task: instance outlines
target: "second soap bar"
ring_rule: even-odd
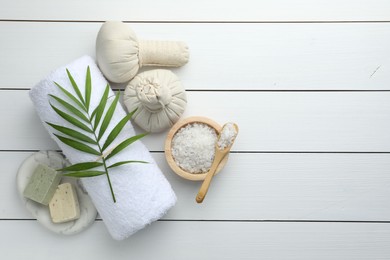
[[[58,186],[56,191],[52,199],[49,204],[50,213],[53,223],[61,223],[71,221],[80,218],[80,209],[77,195],[76,191],[73,186],[69,183],[63,183]]]

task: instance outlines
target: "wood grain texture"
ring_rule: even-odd
[[[343,152],[390,152],[390,92],[220,92],[199,92],[188,92],[188,106],[183,116],[206,116],[221,124],[228,122],[236,122],[240,129],[240,133],[232,149],[234,151],[314,151]],[[0,95],[0,110],[2,114],[3,125],[0,129],[0,150],[58,149],[56,144],[49,136],[35,112],[32,103],[29,99],[27,90],[1,90]],[[167,132],[150,135],[142,140],[150,151],[163,151]]]
[[[174,69],[186,89],[247,90],[390,90],[390,53],[387,48],[390,44],[390,23],[314,24],[289,23],[283,24],[228,24],[146,23],[136,24],[132,23],[132,27],[140,38],[148,39],[183,40],[190,46],[190,62],[182,68]],[[85,54],[95,56],[95,38],[102,23],[27,23],[1,22],[0,27],[0,35],[7,35],[0,42],[1,55],[0,64],[0,71],[10,73],[2,73],[0,79],[0,88],[30,88],[54,69],[65,64]]]
[[[141,0],[134,1],[118,0],[114,3],[106,0],[93,1],[87,0],[81,2],[74,0],[63,2],[55,2],[48,0],[41,0],[32,2],[20,0],[7,1],[3,0],[4,4],[0,10],[0,19],[52,20],[117,20],[144,21],[261,21],[371,21],[390,20],[390,3],[385,0],[319,0],[315,1],[305,0],[257,0],[225,1],[221,0],[213,1],[200,0],[196,1],[186,0],[182,1],[168,0],[163,1]]]
[[[231,154],[225,168],[214,178],[205,201],[200,205],[195,202],[195,198],[201,183],[186,180],[174,174],[168,166],[163,153],[153,153],[153,156],[175,191],[178,198],[176,206],[163,219],[178,220],[284,220],[357,221],[390,221],[390,189],[390,154]],[[21,202],[16,191],[16,173],[19,166],[31,153],[27,152],[0,152],[0,183],[3,187],[0,191],[0,195],[3,199],[0,205],[0,219],[27,219],[32,217]]]
[[[58,260],[75,259],[90,259],[92,254],[94,259],[159,259],[163,260],[180,259],[269,259],[316,259],[320,260],[337,259],[343,260],[380,259],[390,259],[390,224],[315,223],[237,223],[215,222],[157,222],[136,234],[126,241],[119,242],[111,240],[102,222],[98,222],[86,231],[76,236],[66,237],[55,235],[43,229],[34,221],[1,221],[0,226],[1,230],[0,241],[7,241],[2,248],[2,256],[6,259],[28,259],[33,260],[52,259],[54,254]],[[194,250],[194,246],[202,250]]]

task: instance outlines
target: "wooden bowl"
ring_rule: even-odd
[[[205,179],[207,173],[193,173],[187,172],[178,166],[175,161],[173,157],[171,149],[172,149],[172,140],[177,131],[183,127],[189,124],[196,123],[202,123],[207,125],[216,130],[218,136],[221,130],[222,130],[222,126],[210,119],[205,117],[193,116],[194,117],[189,117],[176,123],[171,129],[168,133],[165,143],[165,156],[168,163],[171,168],[175,173],[184,178],[189,180],[196,181],[201,181]],[[225,166],[228,158],[228,154],[221,162],[217,169],[215,175]]]

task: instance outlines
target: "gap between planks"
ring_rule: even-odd
[[[321,90],[321,89],[317,90],[297,89],[292,89],[294,90],[286,89],[188,89],[185,91],[190,92],[337,92],[390,92],[390,89],[386,90],[374,89],[359,89],[361,90],[353,89],[325,89]],[[32,89],[30,88],[16,88],[0,87],[0,91],[15,91],[13,90],[28,91]],[[113,91],[124,91],[124,88],[112,88]]]
[[[227,219],[203,219],[199,220],[193,219],[159,219],[158,222],[213,222],[248,223],[335,223],[358,224],[390,224],[390,221],[367,221],[351,220],[353,221],[345,220],[249,220],[241,219],[243,220],[231,219],[233,220]],[[20,219],[22,218],[0,218],[0,221],[37,221],[36,219],[30,218]],[[100,218],[98,218],[94,221],[104,221]]]
[[[374,151],[232,151],[229,153],[236,154],[390,154],[390,151],[380,151],[382,152]],[[6,150],[8,149],[2,149],[4,150],[0,150],[0,154],[2,152],[16,152],[14,153],[24,152],[29,153],[34,152],[38,152],[41,150],[37,149],[29,149],[31,150],[25,149],[21,150],[19,149],[11,150],[13,149]],[[164,151],[152,150],[151,149],[150,153],[164,153]],[[60,150],[52,150],[50,151],[55,151],[61,153],[63,152]]]
[[[367,20],[344,20],[322,21],[266,21],[268,20],[262,21],[203,21],[181,20],[174,20],[168,21],[164,20],[151,20],[153,21],[145,20],[123,20],[123,22],[128,23],[160,23],[171,24],[175,23],[180,24],[205,24],[209,23],[216,24],[290,24],[288,23],[295,24],[293,23],[299,24],[303,23],[312,24],[335,23],[390,23],[390,21],[386,20],[373,21]],[[10,22],[43,23],[103,23],[107,20],[61,20],[39,19],[0,19],[0,22]]]

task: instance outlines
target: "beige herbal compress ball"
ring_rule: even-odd
[[[185,90],[178,78],[173,72],[163,69],[157,69],[139,73],[127,86],[124,93],[124,103],[128,111],[130,112],[137,109],[137,110],[133,117],[135,123],[148,132],[160,132],[172,126],[180,117],[183,113],[187,103]]]
[[[101,27],[97,36],[96,43],[96,55],[98,66],[108,80],[117,83],[123,83],[132,79],[141,67],[146,66],[177,67],[182,66],[188,62],[189,56],[188,46],[184,42],[178,41],[167,41],[139,40],[130,27],[122,22],[116,21],[107,21]]]

